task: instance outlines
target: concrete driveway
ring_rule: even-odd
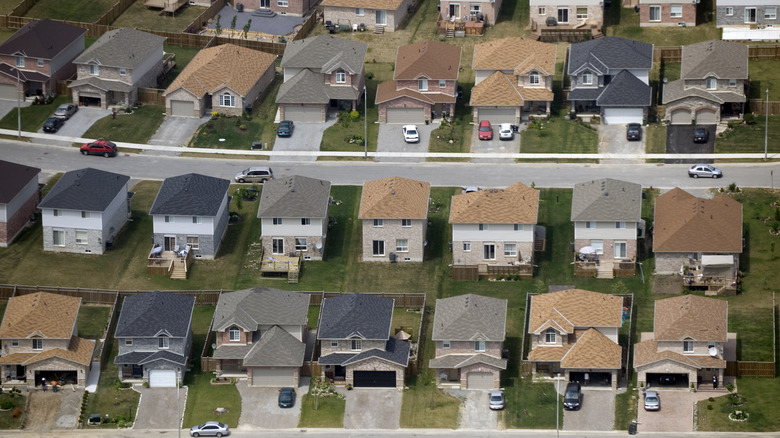
[[[379,128],[377,152],[428,152],[430,141],[431,133],[441,125],[437,124],[424,124],[416,125],[420,136],[420,141],[416,143],[406,143],[403,138],[402,131],[403,124],[381,124]],[[410,157],[383,157],[375,159],[376,161],[387,162],[425,162],[425,157],[414,158]]]
[[[16,110],[17,106],[17,100],[10,100],[0,99],[0,118],[5,117],[10,111]],[[24,108],[31,105],[32,101],[31,99],[26,99],[28,100],[19,102],[20,106]],[[52,109],[52,114],[56,109],[56,108]]]
[[[636,158],[627,160],[623,159],[604,159],[600,160],[600,164],[628,164],[635,163],[640,164],[644,163],[644,159],[639,156],[645,152],[646,135],[645,126],[642,127],[642,137],[640,141],[628,141],[626,138],[626,125],[597,125],[599,137],[598,149],[598,153],[603,154],[630,154],[636,156]]]
[[[491,125],[493,129],[493,140],[479,140],[478,133],[478,124],[473,124],[472,134],[471,153],[520,153],[520,132],[515,133],[513,140],[499,140],[498,135],[499,124]],[[515,159],[507,158],[472,158],[470,162],[477,163],[513,163]],[[521,130],[527,125],[523,124],[519,126]]]
[[[641,432],[693,432],[693,424],[694,406],[698,401],[713,397],[717,397],[725,393],[702,391],[692,393],[686,389],[684,390],[658,390],[662,408],[658,411],[644,411],[644,395],[642,393],[638,399],[638,419],[640,423],[637,428]]]
[[[162,123],[158,128],[149,141],[149,145],[174,146],[178,146],[183,147],[188,145],[190,140],[202,124],[206,123],[210,118],[210,116],[204,116],[200,118],[173,116],[166,116]],[[247,143],[246,148],[249,149],[251,145]]]
[[[180,411],[177,415],[177,388],[145,388],[140,385],[134,385],[133,389],[141,394],[133,429],[179,429],[181,425],[179,419],[183,413],[187,395],[188,387],[182,386],[179,390],[179,403]]]
[[[562,430],[577,431],[609,431],[613,430],[614,424],[615,400],[615,393],[610,389],[587,389],[583,388],[583,397],[580,409],[575,411],[564,410],[563,426]],[[561,395],[565,390],[565,385],[559,385]]]
[[[356,388],[350,391],[345,391],[345,401],[344,428],[349,429],[398,429],[400,425],[400,417],[402,401],[402,391],[397,389],[371,388]]]
[[[464,401],[459,413],[459,420],[458,429],[465,429],[495,430],[498,426],[498,411],[489,410],[489,391],[485,390],[474,390],[448,389],[444,391]]]
[[[239,380],[236,385],[242,400],[242,405],[239,426],[249,426],[270,429],[289,429],[297,427],[300,419],[301,407],[300,399],[308,389],[310,377],[299,378],[299,386],[296,390],[296,402],[292,408],[279,408],[278,403],[279,388],[248,387],[246,380]]]
[[[327,122],[321,123],[295,123],[294,131],[292,137],[276,137],[273,149],[275,152],[286,151],[319,151],[322,140],[323,132],[337,121],[337,117],[329,117]],[[270,157],[270,161],[316,161],[316,156],[275,155]]]
[[[716,125],[669,125],[667,128],[667,135],[666,154],[673,154],[714,153],[714,141],[716,133]],[[709,132],[709,140],[705,143],[693,143],[693,136],[695,127],[705,127]],[[681,164],[712,163],[714,160],[709,160],[695,159],[691,160],[679,159],[668,159],[664,161],[668,164]]]
[[[65,386],[56,393],[49,391],[32,391],[22,390],[28,397],[28,403],[23,430],[30,432],[47,432],[53,429],[77,429],[79,424],[80,407],[84,389],[74,389],[69,386]]]
[[[55,135],[69,137],[82,137],[87,130],[97,121],[112,114],[111,110],[105,110],[95,107],[80,107],[78,111],[61,127]],[[57,144],[70,145],[70,142],[56,141],[52,141]],[[52,106],[51,111],[53,114],[57,107]],[[121,139],[108,139],[115,141],[124,141]],[[37,132],[43,132],[41,128]]]

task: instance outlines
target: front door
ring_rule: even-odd
[[[384,10],[376,10],[376,25],[386,25],[386,11]]]
[[[266,9],[270,8],[270,0],[260,0],[260,8]]]
[[[455,19],[460,18],[460,5],[455,3],[450,3],[449,8],[449,16],[452,17],[457,18]]]
[[[174,236],[165,236],[164,239],[164,250],[167,251],[172,251],[175,249],[176,245],[176,237]]]

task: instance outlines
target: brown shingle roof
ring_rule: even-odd
[[[95,341],[85,339],[74,336],[71,340],[68,350],[57,348],[46,350],[28,359],[21,364],[25,366],[51,358],[59,358],[82,365],[89,365],[91,362],[93,350],[94,352]]]
[[[513,70],[515,75],[527,72],[534,68],[544,75],[554,74],[555,69],[556,45],[538,41],[516,37],[495,40],[475,46],[472,64],[472,70]]]
[[[537,223],[539,198],[539,191],[531,188],[520,182],[518,182],[504,189],[494,189],[482,190],[456,195],[452,197],[449,223],[493,223],[508,224],[512,223],[531,224]]]
[[[396,10],[404,0],[324,0],[321,6],[328,6],[371,9],[377,10]]]
[[[561,360],[561,368],[621,369],[621,353],[622,349],[619,345],[597,330],[590,328],[578,338],[575,344]]]
[[[664,360],[670,360],[694,368],[726,368],[726,361],[718,358],[707,356],[684,355],[679,353],[668,350],[658,351],[658,343],[655,341],[644,341],[634,345],[634,368],[640,367]]]
[[[52,339],[70,339],[72,334],[81,302],[81,298],[42,292],[10,298],[0,328],[0,339],[6,339],[25,338],[32,335]]]
[[[402,97],[409,97],[413,99],[418,100],[427,104],[444,103],[452,103],[456,102],[456,96],[443,93],[423,93],[406,88],[398,89],[395,81],[389,81],[378,84],[377,91],[375,101],[377,104],[393,100]]]
[[[376,218],[391,219],[426,219],[430,192],[430,183],[398,177],[389,177],[383,179],[371,181],[364,183],[359,214],[360,219]]]
[[[458,76],[461,52],[461,47],[434,41],[423,41],[416,43],[399,47],[397,54],[394,76],[394,80],[426,78],[436,80],[456,80]]]
[[[655,316],[654,337],[655,341],[680,340],[689,338],[699,341],[709,341],[726,342],[727,338],[728,312],[728,301],[693,295],[685,295],[655,301]]]
[[[554,99],[553,92],[543,88],[526,88],[518,85],[515,76],[496,71],[478,84],[473,87],[470,100],[470,106],[522,106],[525,100],[538,101],[551,101]]]
[[[528,358],[530,361],[559,362],[569,351],[574,344],[567,344],[562,346],[556,346],[552,347],[548,346],[540,346],[529,352]]]
[[[575,327],[620,327],[622,323],[622,314],[623,302],[622,297],[578,289],[570,289],[562,291],[536,295],[531,298],[531,308],[529,320],[529,333],[540,333],[550,327],[565,333],[573,333]]]
[[[698,198],[679,188],[675,188],[657,198],[655,207],[654,236],[653,248],[655,252],[719,252],[742,253],[742,204],[723,194],[711,199]]]

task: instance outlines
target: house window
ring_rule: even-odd
[[[684,341],[684,343],[683,348],[685,353],[693,353],[694,351],[694,342],[692,341]]]
[[[539,7],[538,10],[538,15],[546,15],[546,8],[544,7]]]
[[[550,328],[545,333],[545,343],[549,344],[553,344],[556,343],[556,333],[554,329]]]
[[[483,246],[483,259],[488,260],[495,260],[496,258],[496,251],[495,244],[493,243],[485,243]]]
[[[481,231],[488,231],[489,229],[489,225],[487,224],[482,224],[482,223],[478,225],[478,230]]]
[[[75,236],[76,244],[83,245],[89,244],[88,243],[88,235],[86,230],[76,230],[75,232]]]
[[[38,68],[39,67],[41,68],[44,67],[44,59],[39,58],[37,61]]]
[[[579,7],[579,5],[576,9],[576,18],[579,19],[586,19],[588,18],[587,7]]]
[[[358,16],[363,16],[365,15],[365,11],[364,8],[356,8],[355,11],[355,15]]]
[[[133,344],[133,339],[129,338],[126,338],[125,341],[125,345],[128,346],[132,346]]]
[[[736,85],[736,79],[729,79],[729,87],[735,87]]]
[[[52,239],[54,241],[51,243],[55,246],[64,246],[64,230],[53,230]]]
[[[331,347],[334,348],[338,347],[339,343],[338,344],[338,340],[331,340]]]
[[[281,218],[273,218],[272,220],[272,224],[275,225],[282,225],[283,223],[283,219]]]
[[[358,339],[355,339],[351,340],[351,350],[355,351],[359,351],[362,350],[362,340]]]
[[[661,6],[659,5],[653,5],[649,6],[649,21],[655,21],[653,22],[661,21]]]
[[[301,218],[301,225],[306,226],[310,225],[311,224],[310,219],[311,218]]]
[[[373,227],[383,227],[383,219],[374,219],[373,222]]]
[[[235,326],[229,329],[229,341],[234,342],[240,341],[240,331],[237,326],[236,328]]]
[[[280,7],[288,7],[288,0],[277,0],[277,6]]]
[[[529,75],[529,83],[532,85],[539,85],[540,83],[540,76],[538,72],[536,71],[532,71]]]
[[[235,97],[229,93],[228,94],[227,92],[220,96],[219,101],[220,99],[220,106],[227,107],[235,107]]]
[[[346,83],[346,72],[342,70],[340,70],[336,72],[336,83]]]
[[[386,11],[384,10],[376,10],[375,15],[375,21],[376,25],[385,25],[387,24],[386,15]]]
[[[471,242],[463,242],[463,251],[466,252],[470,252],[471,250]]]
[[[161,349],[169,349],[169,338],[164,336],[158,338],[158,348]]]
[[[768,20],[774,20],[777,18],[776,15],[777,8],[775,7],[766,7],[765,9],[764,18]]]
[[[90,75],[96,76],[99,75],[99,66],[95,64],[91,64],[90,66],[89,64],[89,71]]]
[[[725,15],[729,16],[733,16],[734,14],[734,7],[726,7],[725,10]]]
[[[198,250],[199,248],[199,237],[197,236],[186,236],[186,244],[193,250]]]
[[[618,229],[625,229],[626,227],[626,223],[624,222],[616,222],[615,224],[615,228]]]
[[[756,8],[752,7],[750,8],[745,8],[744,13],[744,22],[747,23],[755,23],[756,21]]]
[[[513,224],[513,227],[514,231],[523,231],[524,229],[524,224]]]
[[[402,227],[411,227],[412,225],[412,220],[410,219],[402,219]]]
[[[627,243],[624,241],[616,241],[614,244],[614,258],[619,259],[625,259],[627,256]]]
[[[474,341],[474,350],[478,352],[484,352],[485,350],[485,341],[483,340],[477,340],[479,341]]]
[[[716,78],[713,78],[711,77],[706,79],[706,88],[709,90],[715,90],[717,87],[717,82]]]
[[[474,3],[470,4],[470,15],[475,15],[479,13],[480,11],[480,5],[478,4],[472,4]]]
[[[423,91],[427,91],[428,89],[428,83],[427,79],[422,79],[418,80],[418,90]]]
[[[596,227],[596,223],[593,221],[586,221],[585,224],[585,228],[588,229],[595,229]]]
[[[509,257],[513,257],[517,256],[517,244],[515,243],[509,243],[505,242],[504,245],[504,256]]]
[[[396,251],[399,252],[407,252],[409,251],[408,244],[408,240],[406,239],[397,239],[396,242]]]
[[[384,256],[385,254],[384,241],[380,240],[374,240],[372,243],[372,255],[375,256]]]
[[[90,218],[90,212],[88,211],[81,211],[81,217],[84,218]]]
[[[670,6],[670,17],[673,18],[681,18],[682,16],[682,5],[678,4],[676,5],[674,4]]]
[[[32,338],[32,349],[35,350],[42,350],[43,348],[43,339],[38,338],[34,338],[33,340]]]
[[[272,253],[275,254],[284,254],[284,239],[282,238],[273,238],[272,241]]]
[[[447,349],[451,348],[451,341],[447,340],[443,341],[442,342],[442,348]]]
[[[126,76],[127,72],[126,68],[119,68],[119,75],[122,76]]]
[[[192,223],[195,224],[201,224],[202,222],[202,217],[194,216],[192,218]]]
[[[557,21],[560,23],[568,23],[568,16],[569,12],[568,8],[559,8],[557,11]]]
[[[298,251],[306,251],[308,246],[307,245],[307,238],[305,237],[295,237],[295,250]]]
[[[439,88],[443,89],[446,88],[446,80],[440,80],[438,81],[439,85]]]
[[[16,56],[15,58],[17,67],[25,67],[25,58],[21,56]]]
[[[174,222],[174,218],[171,216],[166,216],[168,215],[164,216],[164,222],[166,223],[170,223]]]
[[[594,248],[596,254],[603,254],[603,241],[601,240],[591,240],[591,242],[590,246]]]
[[[591,72],[587,71],[582,74],[582,81],[583,85],[593,85],[593,75]]]
[[[19,345],[19,341],[18,339],[14,339],[11,341],[11,345],[14,347],[18,347]]]
[[[59,217],[63,216],[62,211],[58,209],[53,209],[52,213],[54,217]]]

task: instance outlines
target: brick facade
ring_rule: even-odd
[[[686,27],[691,27],[696,26],[696,5],[690,2],[668,3],[657,3],[652,0],[640,2],[640,11],[639,13],[640,27],[678,27],[680,23],[684,23]],[[650,6],[656,6],[660,7],[660,20],[656,21],[650,21]],[[674,6],[681,6],[681,17],[671,17],[671,7]]]
[[[601,259],[608,260],[615,259],[614,254],[614,246],[615,242],[626,242],[626,257],[622,257],[618,259],[627,259],[636,260],[637,248],[637,240],[625,239],[575,239],[575,250],[578,251],[582,248],[587,246],[591,246],[591,242],[594,240],[601,240],[603,245],[603,253],[599,255]]]
[[[382,227],[373,227],[373,219],[363,219],[363,261],[390,262],[391,258],[390,253],[395,254],[397,263],[406,261],[419,262],[423,261],[425,239],[427,227],[427,220],[419,219],[411,219],[411,227],[403,227],[401,219],[384,219]],[[375,256],[373,252],[373,244],[375,240],[384,242],[384,254]],[[407,239],[407,251],[403,252],[398,250],[396,241],[400,239]]]
[[[530,23],[532,28],[536,33],[540,34],[542,29],[584,29],[601,30],[603,26],[603,7],[596,3],[587,5],[587,18],[578,19],[576,16],[577,6],[569,4],[549,5],[539,5],[531,2],[530,9]],[[558,13],[558,9],[568,9],[568,22],[557,22]],[[556,25],[552,26],[548,26],[546,22],[549,17],[556,19]]]
[[[13,213],[7,222],[0,222],[0,247],[7,247],[22,230],[30,223],[30,219],[34,216],[38,205],[41,199],[41,193],[37,189],[32,196],[18,209]]]
[[[471,13],[472,9],[472,5],[479,6],[479,11],[483,16],[483,20],[489,25],[495,25],[501,4],[501,0],[492,2],[484,1],[471,2],[469,1],[452,1],[442,0],[440,3],[440,14],[443,19],[449,19],[450,5],[459,5],[459,16],[455,17],[457,19],[462,19],[465,17],[469,17],[469,19],[476,19],[475,14]]]
[[[377,27],[384,27],[384,32],[394,32],[405,20],[410,6],[414,4],[414,0],[403,0],[397,9],[393,10],[385,10],[386,23],[383,25],[377,25],[377,10],[368,8],[364,8],[364,15],[357,15],[355,7],[344,7],[327,5],[323,5],[323,20],[341,24],[364,24],[368,30],[373,30]]]
[[[159,59],[146,71],[135,72],[131,69],[126,69],[125,74],[121,75],[119,67],[100,66],[97,78],[109,81],[118,81],[132,86],[132,91],[126,92],[103,90],[86,84],[72,87],[73,104],[78,105],[82,94],[87,94],[91,96],[98,95],[101,100],[101,108],[106,109],[110,106],[129,107],[137,103],[137,88],[155,88],[157,84],[157,78],[163,73],[162,50]],[[78,80],[92,77],[89,64],[78,64],[76,70]]]
[[[261,0],[242,0],[238,2],[244,5],[244,11],[249,12],[261,9],[270,10],[282,15],[303,16],[307,14],[317,2],[317,0],[269,0],[266,7],[260,8]]]
[[[453,244],[453,263],[457,265],[512,265],[519,261],[524,262],[529,256],[531,260],[533,264],[533,242],[476,241],[470,241],[471,251],[464,250],[464,241],[455,241]],[[495,244],[495,260],[485,260],[483,257],[483,244],[490,243]],[[504,256],[504,243],[515,243],[517,246],[517,255],[513,256]]]
[[[403,366],[380,359],[372,358],[352,364],[346,366],[345,369],[346,374],[345,379],[347,385],[354,385],[354,371],[395,371],[396,375],[396,388],[402,389],[404,386],[405,368]]]

